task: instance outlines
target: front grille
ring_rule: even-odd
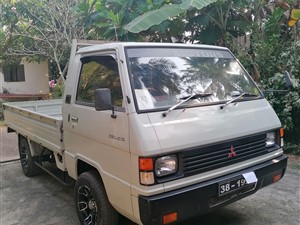
[[[189,176],[201,173],[233,164],[268,153],[267,149],[265,146],[266,134],[262,134],[254,136],[243,138],[214,145],[202,147],[190,150],[183,152],[183,172],[184,176]],[[234,148],[234,154],[229,155]]]

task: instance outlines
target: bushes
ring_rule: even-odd
[[[284,74],[285,70],[289,72],[295,86],[287,93],[279,92],[265,92],[266,97],[276,112],[280,119],[285,130],[285,138],[287,151],[300,154],[300,51],[300,40],[296,33],[292,30],[289,34],[283,34],[279,23],[277,23],[275,19],[271,17],[267,22],[263,35],[257,34],[253,34],[252,39],[252,48],[250,52],[255,56],[251,60],[247,51],[243,51],[239,57],[249,72],[253,75],[253,64],[255,63],[260,74],[258,82],[261,89],[266,90],[282,90],[286,89]],[[270,30],[270,27],[277,27],[277,30]],[[295,34],[291,35],[293,31]]]
[[[285,70],[289,71],[293,81],[294,87],[290,89],[289,93],[279,93],[273,92],[267,94],[266,96],[272,106],[278,115],[286,131],[286,137],[288,141],[294,142],[299,144],[300,130],[300,121],[299,117],[300,113],[300,91],[299,87],[300,79],[300,56],[299,52],[300,46],[300,41],[296,41],[294,42],[290,42],[290,46],[285,47],[285,45],[281,48],[281,52],[277,56],[275,61],[269,62],[265,59],[261,58],[259,64],[260,68],[267,67],[270,73],[265,73],[261,80],[262,85],[266,89],[274,89],[280,90],[285,89],[284,77],[282,73],[284,69]],[[282,71],[278,71],[280,68]]]
[[[3,110],[2,103],[3,105],[3,101],[0,97],[0,126],[1,124],[2,119],[3,121]]]
[[[300,47],[300,40],[297,41],[284,39],[280,36],[272,35],[271,36],[260,42],[255,46],[256,58],[256,63],[258,66],[260,73],[260,84],[262,89],[267,90],[269,89],[274,90],[284,90],[286,87],[284,76],[284,71],[288,71],[290,74],[293,81],[294,87],[290,88],[290,91],[286,93],[278,92],[266,92],[266,97],[276,112],[280,119],[285,130],[285,140],[287,143],[287,151],[300,154],[300,87],[300,55],[299,51]]]
[[[50,94],[49,94],[51,99],[59,99],[63,97],[64,87],[64,83],[62,82],[58,82],[55,84],[53,84],[52,88],[50,85]]]

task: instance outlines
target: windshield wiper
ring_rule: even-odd
[[[196,93],[194,94],[180,98],[180,100],[184,100],[171,107],[161,115],[164,117],[166,117],[168,113],[169,113],[175,109],[179,106],[186,102],[187,102],[192,99],[203,98],[207,97],[212,95],[212,93]]]
[[[221,111],[223,109],[230,104],[235,102],[237,100],[241,98],[242,97],[256,97],[259,95],[248,93],[243,93],[239,95],[235,98],[228,101],[224,104],[220,106]]]

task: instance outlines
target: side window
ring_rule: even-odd
[[[95,99],[95,90],[99,88],[108,88],[111,90],[112,98],[112,104],[118,107],[122,107],[123,98],[117,62],[115,60],[112,56],[90,56],[81,58],[82,66],[77,90],[76,103],[89,106],[94,107]]]

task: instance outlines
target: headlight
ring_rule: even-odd
[[[267,132],[266,139],[266,147],[269,148],[267,147],[272,147],[276,145],[276,133],[274,132],[269,132],[268,134]]]
[[[177,162],[177,156],[175,155],[171,155],[167,156],[161,157],[157,159],[156,158],[155,165],[155,173],[157,177],[160,177],[169,175],[177,172],[178,163]]]

